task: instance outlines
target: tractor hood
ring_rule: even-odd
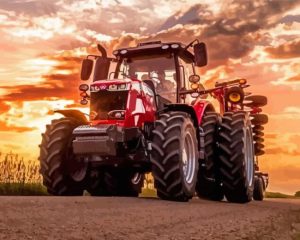
[[[148,95],[143,92],[143,88],[141,86],[141,81],[137,79],[113,79],[111,80],[104,80],[93,82],[90,86],[90,120],[92,125],[111,124],[127,127],[141,127],[143,122],[146,121],[153,122],[155,117],[156,106],[153,104],[154,98],[148,94]]]

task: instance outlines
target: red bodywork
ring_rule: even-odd
[[[133,127],[142,127],[144,123],[149,122],[154,122],[156,119],[156,112],[157,110],[155,104],[154,96],[150,94],[145,85],[141,80],[135,79],[128,79],[124,80],[111,80],[97,81],[91,84],[91,88],[97,86],[100,90],[104,90],[108,89],[110,85],[128,84],[128,92],[129,90],[127,101],[125,113],[125,119],[121,120],[92,120],[90,125],[111,124],[121,126],[126,128]],[[199,126],[206,108],[210,103],[208,100],[198,99],[192,106],[196,114]]]
[[[102,90],[108,89],[110,85],[116,85],[127,84],[128,95],[125,113],[125,119],[121,120],[97,120],[91,121],[91,125],[107,124],[111,124],[118,125],[124,127],[142,127],[145,122],[154,122],[155,120],[156,108],[154,102],[154,96],[150,95],[145,86],[140,80],[136,79],[128,80],[113,80],[97,81],[90,85],[96,87]]]
[[[208,105],[211,104],[209,101],[201,99],[198,99],[193,105],[194,110],[196,114],[199,126],[201,125],[202,119],[205,111]]]

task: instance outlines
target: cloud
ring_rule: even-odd
[[[300,15],[287,15],[283,17],[279,22],[280,23],[290,24],[294,22],[300,22]]]
[[[13,86],[4,86],[1,88],[8,92],[0,97],[2,101],[17,101],[40,100],[50,100],[62,98],[63,99],[77,99],[76,93],[78,93],[79,77],[80,65],[82,58],[78,56],[71,55],[70,51],[66,51],[61,54],[50,56],[44,56],[45,64],[49,63],[46,61],[53,62],[53,66],[50,69],[48,73],[41,76],[43,81],[37,84],[32,85],[28,84]],[[39,59],[37,62],[41,62]]]
[[[214,13],[210,10],[208,5],[196,4],[186,11],[179,11],[170,17],[159,27],[158,31],[162,31],[173,27],[176,25],[180,24],[184,25],[189,24],[208,24],[212,18]]]
[[[295,75],[286,79],[287,82],[295,83],[298,82],[300,83],[300,74],[296,74],[298,75]]]
[[[32,131],[36,129],[35,127],[15,126],[17,125],[8,125],[6,121],[0,121],[0,132],[5,132],[3,131],[11,132],[15,132],[22,133]]]
[[[288,106],[290,107],[286,107],[283,112],[285,114],[300,114],[300,107],[292,106]]]
[[[10,108],[10,106],[6,103],[2,101],[0,101],[0,114],[4,112],[7,112]]]
[[[280,45],[276,47],[266,47],[265,50],[272,58],[280,58],[278,59],[287,58],[299,58],[300,56],[300,38],[293,41],[287,42]]]
[[[281,73],[282,75],[278,78],[275,80],[271,81],[271,83],[277,86],[280,85],[284,85],[289,86],[296,90],[299,90],[300,88],[299,74],[300,70],[300,64],[298,59],[296,58],[294,59],[290,59],[290,60],[279,65],[277,71]]]
[[[265,150],[267,155],[275,155],[279,154],[289,156],[300,156],[300,148],[298,147],[300,144],[300,135],[298,134],[284,133],[285,134],[280,133],[276,133],[272,132],[274,133],[266,133],[264,137],[265,141]]]
[[[288,149],[283,147],[266,147],[265,152],[266,150],[266,154],[274,154],[272,155],[281,154],[292,156],[300,156],[300,150],[295,149],[291,150]]]
[[[276,139],[278,136],[278,134],[276,133],[265,133],[264,138],[267,139]]]
[[[46,0],[33,0],[29,1],[11,0],[2,0],[0,3],[0,9],[3,9],[8,11],[12,11],[18,14],[27,14],[33,16],[49,15],[57,13],[58,7],[56,4],[59,0],[54,0],[50,1]]]

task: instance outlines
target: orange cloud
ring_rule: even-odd
[[[295,75],[291,77],[290,77],[285,81],[290,82],[300,82],[300,74],[296,75]]]
[[[296,58],[300,57],[300,39],[296,39],[296,40],[288,42],[287,42],[276,47],[266,47],[265,50],[272,58],[277,58],[281,59],[290,58]]]
[[[3,112],[7,112],[10,108],[10,106],[4,102],[2,101],[0,101],[0,113]]]
[[[0,121],[0,132],[2,131],[15,132],[22,133],[32,131],[36,129],[37,128],[31,127],[19,126],[11,125],[7,125],[7,122],[3,121]]]

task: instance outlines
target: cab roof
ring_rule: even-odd
[[[186,62],[189,63],[193,63],[194,61],[194,56],[191,52],[187,50],[185,45],[179,42],[171,42],[163,43],[160,41],[154,41],[152,42],[146,42],[138,43],[137,47],[121,48],[114,51],[113,50],[113,54],[117,57],[122,58],[132,58],[142,56],[156,55],[177,54]]]

